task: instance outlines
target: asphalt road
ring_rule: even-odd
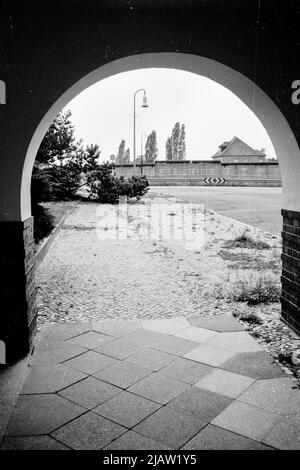
[[[269,232],[279,234],[282,228],[282,221],[281,212],[282,188],[274,187],[232,187],[186,186],[151,186],[149,193],[155,193],[175,196],[189,202],[195,202],[203,204],[208,208],[226,216],[239,220],[253,226]]]

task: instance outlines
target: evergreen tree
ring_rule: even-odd
[[[172,160],[172,146],[171,137],[168,137],[166,143],[166,160]]]
[[[130,162],[130,150],[128,147],[127,149],[124,156],[123,163],[125,164],[129,164]]]
[[[71,121],[71,111],[67,111],[64,113],[59,113],[50,126],[41,143],[36,158],[36,163],[47,165],[59,161],[62,165],[64,160],[70,158],[79,148],[82,142],[81,141],[75,142],[74,127]]]
[[[158,155],[157,138],[155,129],[148,135],[145,147],[145,158],[146,162],[154,162],[156,159]]]
[[[179,142],[178,149],[178,159],[181,160],[185,160],[186,152],[185,133],[185,126],[186,125],[182,124],[180,132]]]
[[[177,121],[172,131],[171,141],[172,151],[172,160],[177,160],[179,159],[179,155],[180,135],[180,123],[178,122]]]
[[[124,163],[125,151],[125,140],[123,139],[120,144],[119,147],[118,152],[116,158],[116,164],[122,165]]]

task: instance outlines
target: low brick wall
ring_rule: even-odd
[[[33,233],[33,217],[32,217],[23,222],[0,222],[0,260],[3,277],[0,296],[0,339],[5,342],[7,362],[12,362],[28,353],[30,351],[36,330],[37,309],[36,302],[36,291],[34,275],[35,271]]]
[[[250,163],[222,163],[212,160],[186,161],[156,161],[155,164],[137,165],[135,170],[133,165],[116,165],[115,172],[118,176],[130,177],[134,175],[134,170],[137,175],[144,173],[146,175],[151,185],[214,185],[237,186],[281,186],[281,176],[279,166],[277,162]],[[213,178],[220,178],[223,180],[213,180]]]
[[[282,240],[283,244],[282,261],[283,266],[282,271],[282,295],[281,299],[282,309],[282,318],[296,331],[300,334],[300,212],[282,210],[283,222]]]

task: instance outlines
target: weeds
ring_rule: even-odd
[[[244,248],[262,250],[271,248],[270,247],[270,245],[266,242],[262,240],[255,240],[251,237],[245,233],[244,234],[237,236],[235,239],[231,240],[225,241],[223,246],[226,248]]]
[[[230,295],[231,300],[239,302],[245,302],[249,305],[267,304],[272,303],[279,302],[281,293],[280,285],[271,279],[267,279],[261,276],[253,282],[249,282],[249,280],[244,280],[242,279],[237,282],[233,290]]]

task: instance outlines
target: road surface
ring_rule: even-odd
[[[172,195],[190,202],[195,202],[205,204],[207,208],[227,216],[241,221],[253,226],[269,232],[277,234],[281,232],[282,222],[281,212],[282,202],[282,188],[272,187],[230,187],[186,186],[151,186],[149,193],[156,193],[166,195]]]

